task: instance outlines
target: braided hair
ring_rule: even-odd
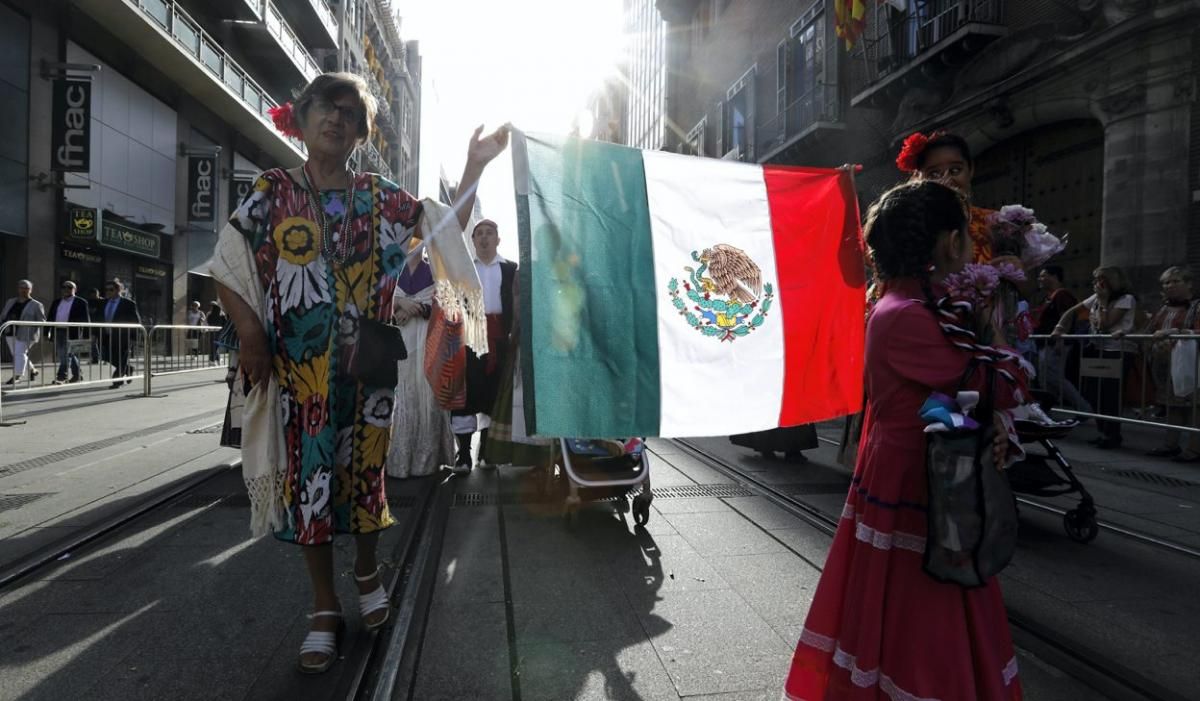
[[[916,180],[899,185],[884,193],[869,209],[864,230],[871,260],[877,277],[883,281],[899,278],[915,278],[920,281],[927,300],[931,305],[934,297],[929,279],[934,250],[941,232],[950,231],[965,231],[968,223],[967,203],[964,197],[953,189],[935,181]]]
[[[930,279],[934,250],[940,235],[947,231],[965,232],[969,217],[967,201],[961,193],[936,181],[916,180],[897,186],[884,194],[870,207],[864,233],[879,279],[914,278],[919,279],[925,298],[925,305],[933,313],[942,332],[953,345],[971,354],[973,362],[994,365],[998,376],[1019,388],[1020,357],[1010,349],[993,346],[976,336],[973,305],[967,301],[935,296]]]

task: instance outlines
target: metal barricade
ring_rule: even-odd
[[[3,420],[3,397],[7,394],[57,390],[111,383],[115,386],[142,380],[142,393],[148,395],[150,391],[150,378],[143,361],[148,340],[147,329],[140,324],[91,322],[79,323],[10,321],[0,324],[0,344],[6,353],[0,366],[0,377],[7,374],[10,379],[0,379],[0,421]]]
[[[1037,335],[1030,337],[1037,345],[1035,386],[1054,399],[1054,411],[1071,416],[1145,426],[1189,433],[1200,433],[1200,392],[1196,382],[1200,371],[1200,335],[1176,334],[1160,337],[1147,334],[1130,334],[1118,337],[1100,334],[1065,334],[1060,337]]]
[[[217,343],[222,327],[166,324],[149,328],[145,362],[151,377],[165,376],[220,368],[228,365],[228,350]]]

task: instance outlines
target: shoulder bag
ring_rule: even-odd
[[[934,579],[967,587],[981,587],[1009,563],[1015,551],[1018,526],[1015,501],[1006,476],[995,465],[992,445],[996,430],[993,419],[995,370],[987,364],[987,387],[975,414],[979,429],[929,433],[927,444],[927,466],[928,488],[927,535],[924,556],[924,570]],[[973,362],[968,368],[960,387],[964,386],[975,369]]]

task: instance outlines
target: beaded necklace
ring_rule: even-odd
[[[321,231],[321,251],[327,260],[340,264],[348,259],[352,250],[350,230],[352,217],[353,197],[355,186],[355,173],[350,171],[350,185],[345,192],[343,220],[339,231],[331,231],[329,220],[321,204],[320,195],[309,172],[307,162],[302,167],[306,191],[310,205]]]

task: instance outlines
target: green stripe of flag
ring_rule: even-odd
[[[527,155],[515,154],[519,180],[528,172],[527,188],[517,183],[521,267],[522,349],[524,377],[525,403],[529,432],[547,436],[565,436],[569,425],[594,426],[595,437],[658,435],[661,401],[653,256],[643,163],[640,150],[610,144],[574,139],[560,140],[526,136]]]

